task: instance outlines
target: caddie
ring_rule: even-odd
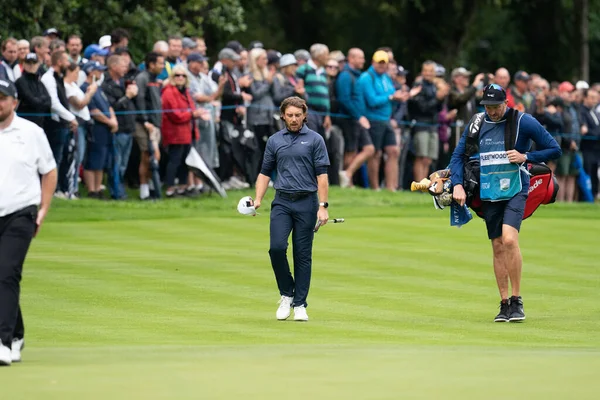
[[[501,299],[500,310],[494,322],[519,322],[525,319],[521,290],[522,258],[518,242],[519,233],[529,189],[529,175],[523,165],[527,162],[538,163],[558,158],[561,154],[560,146],[539,122],[529,114],[514,111],[509,108],[505,90],[499,84],[491,84],[485,87],[481,103],[485,108],[485,113],[477,114],[466,127],[457,147],[453,152],[450,164],[451,178],[453,185],[453,199],[461,206],[465,204],[467,197],[464,187],[464,165],[471,158],[479,158],[480,165],[479,182],[479,194],[482,201],[482,208],[489,238],[492,242],[494,271]],[[512,139],[506,139],[507,125],[512,123],[514,119],[514,143],[509,143]],[[478,138],[469,140],[469,131],[476,123],[480,126]],[[509,297],[509,279],[511,284],[511,296]],[[532,151],[532,142],[536,144]]]

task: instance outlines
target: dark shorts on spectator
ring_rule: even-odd
[[[376,151],[379,151],[383,149],[388,146],[396,146],[397,144],[396,140],[395,133],[389,121],[369,121],[371,126],[369,133],[371,139]]]
[[[347,153],[351,153],[359,151],[365,146],[373,144],[368,130],[362,127],[358,121],[350,119],[339,119],[338,124],[342,130],[344,138],[344,151]]]

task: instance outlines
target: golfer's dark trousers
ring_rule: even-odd
[[[24,338],[24,329],[23,320],[19,304],[20,286],[23,264],[35,231],[37,214],[37,206],[32,206],[0,218],[0,341],[10,348],[13,338],[20,339]]]
[[[307,298],[310,286],[312,263],[312,247],[318,208],[318,197],[316,192],[288,193],[277,191],[272,206],[270,217],[270,248],[269,252],[273,269],[279,290],[281,295],[293,297],[293,306],[307,306]],[[292,234],[294,276],[292,277],[287,257],[288,239],[291,232]]]

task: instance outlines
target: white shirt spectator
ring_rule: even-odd
[[[10,214],[32,205],[39,205],[41,201],[41,185],[39,175],[45,175],[57,167],[49,143],[43,130],[36,124],[15,115],[11,125],[0,131],[0,189],[0,217]]]
[[[85,94],[75,82],[69,84],[65,83],[66,95],[68,99],[75,96],[78,100],[83,101],[85,97]],[[69,108],[71,113],[85,121],[90,121],[91,118],[89,110],[87,106],[85,106],[81,109],[78,109],[71,104],[70,103]]]
[[[54,77],[54,70],[51,66],[46,73],[42,76],[41,81],[46,88],[51,98],[51,106],[52,116],[51,118],[55,121],[60,122],[61,118],[69,122],[74,120],[75,116],[61,104],[58,96],[56,79]]]
[[[15,78],[15,82],[22,76],[22,72],[21,67],[18,63],[14,66],[13,70],[14,78]]]

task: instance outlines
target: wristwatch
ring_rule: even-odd
[[[329,205],[328,202],[321,202],[320,201],[319,206],[321,206],[327,209]]]

